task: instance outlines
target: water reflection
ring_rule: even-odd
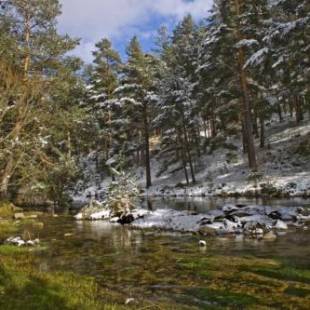
[[[310,268],[310,231],[296,230],[279,237],[275,241],[246,239],[242,236],[206,239],[207,245],[204,249],[198,246],[199,236],[169,232],[135,230],[106,222],[75,221],[69,216],[61,216],[57,218],[51,217],[44,218],[44,229],[40,231],[41,241],[48,243],[48,250],[38,254],[38,266],[42,271],[55,270],[65,270],[95,277],[100,285],[118,290],[129,296],[141,296],[155,300],[170,300],[174,302],[181,296],[186,299],[187,303],[192,305],[202,298],[206,302],[202,297],[197,298],[188,288],[193,287],[202,287],[206,285],[203,279],[198,273],[182,267],[181,261],[189,261],[199,265],[205,258],[220,257],[227,257],[229,265],[230,257],[252,257],[266,259],[275,259],[298,268]],[[152,210],[158,208],[186,209],[192,212],[203,212],[228,201],[210,199],[206,201],[205,199],[171,200],[154,199],[148,203],[144,200],[143,205]],[[278,201],[271,204],[275,205],[301,205],[302,201]],[[238,201],[238,203],[246,203],[246,200]],[[221,272],[220,268],[211,272]]]
[[[181,197],[177,198],[165,198],[153,197],[146,199],[142,199],[141,204],[144,208],[151,210],[166,208],[177,210],[187,210],[192,212],[203,213],[207,212],[209,210],[214,209],[225,204],[246,205],[254,205],[252,204],[262,205],[279,206],[277,207],[290,206],[294,207],[301,206],[310,207],[310,201],[305,199],[300,198],[290,199],[291,200],[283,199],[271,200],[265,199],[261,199],[231,198],[227,199],[210,197],[211,198],[203,197],[195,197],[191,198],[189,197],[185,198]]]

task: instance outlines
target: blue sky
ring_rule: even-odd
[[[146,51],[152,48],[157,29],[163,24],[171,28],[188,13],[191,13],[196,20],[206,17],[212,5],[213,0],[86,0],[61,0],[63,13],[59,18],[59,29],[61,33],[67,33],[73,37],[77,37],[81,39],[81,44],[73,53],[88,62],[92,61],[91,52],[94,48],[94,44],[102,38],[107,37],[113,42],[113,46],[124,56],[125,47],[132,36],[137,35]]]

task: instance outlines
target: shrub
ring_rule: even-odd
[[[117,180],[111,183],[108,189],[107,196],[104,204],[111,212],[112,216],[121,216],[126,215],[132,211],[135,207],[137,199],[139,195],[139,188],[137,187],[136,180],[128,174],[124,172],[118,172],[115,170],[112,172],[117,175]]]

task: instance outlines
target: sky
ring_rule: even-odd
[[[125,48],[129,41],[134,35],[138,36],[144,49],[148,51],[152,49],[157,30],[160,26],[165,25],[170,29],[187,14],[191,14],[197,20],[201,19],[207,16],[208,12],[211,8],[213,0],[85,0],[60,0],[63,12],[58,21],[58,28],[61,33],[66,33],[76,38],[80,38],[80,44],[73,54],[80,57],[86,62],[91,62],[92,58],[91,51],[93,51],[95,43],[105,37],[109,38],[112,42],[114,47],[124,56],[125,54]]]

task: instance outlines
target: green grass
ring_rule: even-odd
[[[297,269],[290,267],[284,267],[271,269],[269,268],[254,268],[256,267],[252,268],[252,272],[268,277],[277,279],[282,280],[291,281],[295,281],[310,284],[310,270],[305,270]]]
[[[285,294],[286,294],[299,297],[306,297],[310,298],[310,289],[306,289],[295,287],[289,287],[285,290]]]
[[[233,293],[226,290],[214,290],[207,288],[198,288],[189,290],[189,293],[198,298],[204,300],[209,303],[215,304],[219,307],[244,307],[253,305],[257,303],[257,299],[254,297],[246,294],[238,293]]]
[[[60,309],[64,310],[69,309],[116,309],[125,309],[125,306],[121,304],[125,301],[117,294],[98,287],[94,279],[90,277],[82,276],[67,272],[48,272],[40,270],[41,266],[36,266],[35,258],[32,248],[22,248],[6,245],[0,246],[0,309],[13,310],[23,309],[24,310],[32,310],[39,309],[50,310]]]

